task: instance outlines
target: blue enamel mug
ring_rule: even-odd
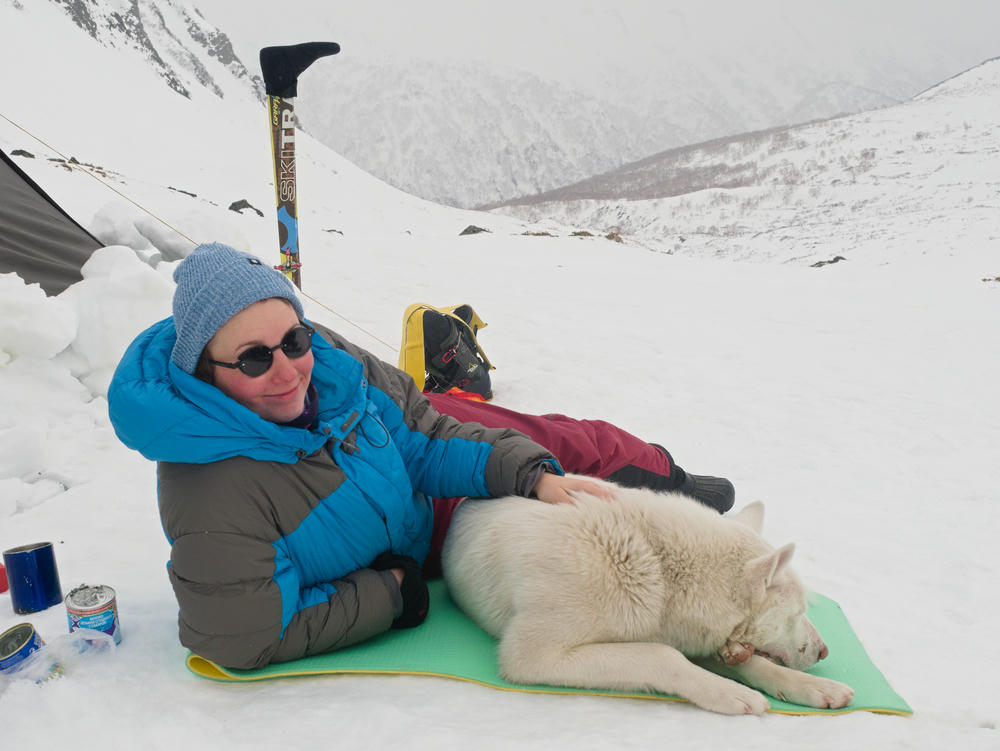
[[[22,614],[37,612],[62,602],[62,593],[51,542],[41,542],[8,549],[3,552],[4,564],[6,568],[12,606],[15,613]]]

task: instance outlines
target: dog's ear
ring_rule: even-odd
[[[746,565],[744,569],[744,578],[752,603],[760,603],[765,599],[767,591],[777,575],[791,560],[795,547],[793,543],[789,543],[775,551],[751,560]]]
[[[758,500],[744,507],[744,508],[730,518],[749,527],[760,535],[763,527],[764,511],[764,504]]]

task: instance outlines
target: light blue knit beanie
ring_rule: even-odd
[[[172,353],[174,363],[187,373],[193,374],[204,347],[221,327],[232,317],[253,303],[270,298],[283,298],[291,303],[300,319],[304,317],[304,311],[291,282],[280,272],[253,256],[220,243],[209,243],[197,246],[175,269],[173,276],[177,286],[173,299],[173,316],[177,337]]]

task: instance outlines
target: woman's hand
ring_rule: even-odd
[[[539,500],[550,504],[573,503],[573,498],[569,491],[578,490],[609,501],[613,500],[613,494],[609,486],[596,481],[578,477],[568,477],[546,472],[541,474],[532,491]]]

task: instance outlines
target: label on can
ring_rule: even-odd
[[[22,623],[11,628],[0,634],[0,672],[12,669],[24,660],[33,652],[41,648],[45,644],[30,623]]]
[[[112,635],[116,644],[121,643],[121,631],[114,590],[110,586],[104,585],[90,586],[83,584],[71,591],[65,599],[70,633],[79,628],[91,629]]]

